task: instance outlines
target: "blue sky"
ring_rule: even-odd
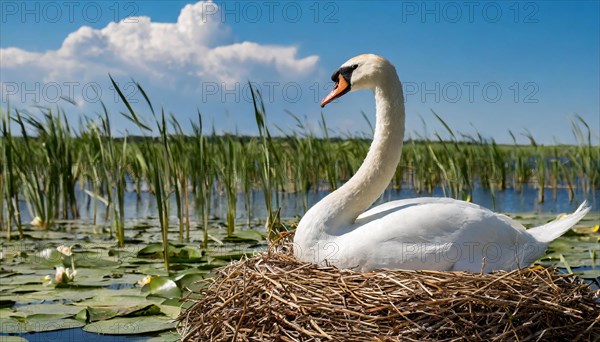
[[[148,113],[141,96],[131,85],[131,78],[140,82],[157,106],[163,106],[182,122],[195,118],[196,107],[202,112],[204,120],[221,132],[255,133],[254,117],[246,85],[248,80],[255,82],[265,94],[269,121],[288,131],[295,126],[286,111],[292,111],[317,130],[321,110],[317,104],[330,88],[329,75],[348,58],[361,53],[379,53],[394,63],[404,84],[407,113],[407,135],[424,134],[423,120],[429,133],[444,130],[430,111],[435,111],[456,131],[472,134],[477,131],[500,142],[511,142],[508,130],[515,132],[523,144],[528,140],[518,134],[528,130],[542,143],[574,143],[568,119],[579,113],[592,127],[597,144],[600,127],[600,9],[597,1],[487,2],[355,1],[333,2],[217,2],[213,5],[186,1],[103,2],[85,1],[63,2],[3,1],[0,22],[0,61],[3,103],[8,97],[12,106],[29,109],[37,99],[42,105],[63,106],[75,124],[82,112],[92,116],[100,110],[99,98],[106,103],[119,130],[139,133],[117,113],[125,108],[114,96],[107,77],[110,72],[122,86],[140,113]],[[368,90],[347,95],[323,110],[330,128],[339,133],[369,132],[360,111],[374,120],[374,102]],[[59,95],[72,95],[78,106],[57,100]]]

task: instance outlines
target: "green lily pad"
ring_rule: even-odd
[[[177,332],[173,331],[167,331],[162,333],[155,337],[149,338],[151,339],[146,340],[146,342],[171,342],[180,341],[181,337]]]
[[[210,257],[208,263],[204,263],[197,266],[198,269],[201,270],[207,271],[220,267],[225,266],[229,263],[226,261],[221,259],[217,259]]]
[[[178,286],[180,289],[184,289],[188,287],[192,284],[198,281],[202,280],[206,278],[206,274],[198,272],[199,273],[191,273],[185,274],[176,278],[176,282]]]
[[[233,236],[224,237],[222,241],[224,242],[241,243],[255,243],[260,241],[265,240],[265,236],[261,232],[254,230],[237,230]]]
[[[95,322],[84,326],[83,330],[87,332],[98,334],[119,335],[130,335],[143,334],[168,330],[175,328],[176,324],[172,319],[164,316],[148,316],[144,317],[119,317],[109,320]]]
[[[102,258],[98,257],[75,257],[75,264],[77,268],[94,268],[109,267],[118,266],[120,263],[116,261]]]
[[[179,249],[178,253],[170,257],[168,261],[175,262],[187,262],[191,263],[195,262],[199,262],[203,259],[204,251],[198,247],[192,246],[187,246]]]
[[[64,315],[64,317],[68,317],[76,315],[81,309],[80,307],[74,305],[56,304],[34,304],[30,305],[18,306],[15,311],[26,314],[43,314]]]
[[[75,305],[88,307],[89,306],[101,307],[104,306],[135,306],[139,305],[152,303],[156,302],[160,302],[159,300],[148,302],[148,299],[144,296],[139,294],[139,289],[132,289],[138,294],[134,295],[120,295],[121,290],[115,291],[110,291],[114,294],[104,294],[96,296],[92,299],[80,302],[81,303],[75,303]]]
[[[230,253],[225,252],[225,253],[216,254],[212,254],[211,256],[212,258],[221,260],[229,262],[232,261],[240,260],[241,259],[245,256],[249,256],[253,253],[239,252],[228,252]]]
[[[0,341],[3,342],[28,342],[27,340],[21,337],[17,336],[0,336]]]
[[[153,264],[143,268],[139,268],[140,273],[149,275],[158,276],[169,276],[169,274],[164,268],[164,264]]]
[[[135,316],[149,316],[161,314],[161,310],[158,305],[152,304],[144,303],[133,306],[111,306],[89,307],[85,308],[85,321],[89,323],[99,321],[111,319],[116,317]],[[79,313],[78,318],[82,319],[82,313]]]
[[[587,279],[600,279],[600,269],[597,269],[593,270],[585,270],[583,271],[575,270],[574,273],[575,274],[582,278]]]
[[[3,279],[2,281],[3,285],[16,285],[37,284],[42,284],[44,281],[44,277],[39,275],[15,275],[17,276],[8,277]]]
[[[29,314],[25,313],[12,310],[14,309],[8,308],[3,308],[1,309],[0,310],[0,317],[2,318],[6,318],[10,317],[18,319],[18,318],[23,317],[25,317]]]
[[[181,296],[181,292],[176,283],[172,280],[158,276],[152,276],[149,283],[142,287],[142,293],[147,293],[150,295],[166,298],[178,298]]]
[[[0,317],[0,333],[4,334],[19,333],[24,333],[23,328],[23,323],[16,318],[12,317],[4,316],[5,315],[1,316]]]
[[[61,289],[47,288],[47,287],[43,290],[32,293],[28,293],[24,296],[19,296],[17,302],[21,303],[25,302],[40,301],[53,301],[57,300],[74,302],[78,302],[87,299],[92,298],[100,293],[104,289],[89,289],[85,290],[77,289]]]
[[[14,317],[4,318],[0,318],[0,325],[2,328],[2,333],[16,333],[39,332],[67,329],[81,327],[85,324],[74,319],[64,317],[64,315],[40,314],[35,314],[16,319]]]
[[[163,247],[162,243],[151,243],[137,252],[137,257],[144,258],[150,258],[157,259],[155,258],[163,259]],[[179,250],[175,245],[169,244],[169,254],[171,255]]]
[[[47,289],[52,287],[53,286],[48,286],[44,284],[27,284],[25,285],[19,285],[19,286],[9,290],[6,292],[13,294],[26,294],[35,293],[40,291],[44,291]]]
[[[167,305],[159,305],[160,311],[161,312],[165,315],[173,319],[175,319],[180,315],[181,309],[180,304],[179,306]]]

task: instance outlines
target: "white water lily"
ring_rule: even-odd
[[[138,284],[139,285],[143,287],[144,286],[150,283],[152,279],[152,277],[151,275],[147,275],[142,279],[137,282]]]
[[[56,250],[62,254],[66,256],[72,256],[72,246],[61,245],[61,246],[56,247]]]
[[[29,223],[33,226],[38,227],[42,227],[44,226],[44,222],[42,220],[39,216],[37,216]]]
[[[57,266],[56,269],[55,279],[54,279],[56,283],[67,283],[73,281],[77,273],[77,271],[75,270],[71,270],[71,268],[66,268],[62,266]]]
[[[65,256],[66,256],[70,257],[71,267],[71,269],[75,272],[76,270],[74,261],[73,252],[72,250],[73,246],[70,246],[63,245],[56,247],[56,249],[57,251]]]

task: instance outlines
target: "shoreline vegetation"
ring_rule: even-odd
[[[370,144],[369,135],[332,137],[323,114],[320,119],[320,132],[314,132],[295,115],[289,113],[297,128],[286,131],[277,127],[278,137],[271,134],[260,94],[253,90],[254,108],[259,136],[218,135],[204,127],[200,111],[195,120],[181,124],[174,115],[156,111],[143,90],[139,88],[147,101],[149,114],[141,117],[118,91],[128,110],[122,114],[140,129],[125,137],[115,137],[107,109],[95,117],[82,116],[76,125],[68,121],[64,110],[43,108],[36,115],[9,108],[0,111],[0,226],[9,240],[15,232],[22,238],[24,230],[18,203],[24,201],[35,226],[49,228],[58,219],[75,219],[79,217],[76,189],[88,195],[88,204],[93,206],[95,225],[97,208],[101,205],[107,207],[105,221],[110,221],[119,247],[125,245],[124,194],[132,187],[137,196],[147,190],[156,197],[160,224],[163,232],[164,255],[168,255],[170,200],[175,199],[179,241],[189,240],[192,219],[199,222],[207,234],[211,197],[221,192],[227,199],[227,236],[234,236],[238,196],[249,209],[252,191],[262,190],[267,211],[266,226],[268,233],[278,222],[277,192],[297,193],[303,196],[304,211],[308,205],[308,194],[320,190],[334,190],[351,177],[361,164]],[[540,204],[546,200],[543,189],[568,189],[570,201],[575,200],[576,190],[591,195],[600,188],[600,148],[594,144],[590,127],[579,115],[571,122],[571,129],[579,144],[547,146],[539,144],[529,132],[525,134],[531,144],[519,145],[511,131],[514,144],[503,145],[477,134],[473,136],[455,132],[434,112],[447,131],[433,133],[434,139],[408,140],[403,147],[402,158],[390,187],[398,189],[408,187],[421,194],[429,194],[439,187],[445,196],[472,201],[476,186],[489,190],[493,198],[497,192],[511,188],[520,191],[526,186],[536,186]],[[190,208],[193,204],[198,217],[190,218]],[[192,133],[184,133],[184,126],[192,126]],[[442,134],[451,137],[444,141]],[[204,247],[209,239],[205,234]],[[150,124],[143,118],[152,118]]]
[[[41,108],[35,115],[9,107],[0,111],[0,223],[2,295],[3,335],[40,336],[55,332],[100,339],[102,335],[135,335],[169,341],[181,340],[173,321],[183,313],[198,313],[195,301],[209,282],[197,282],[211,278],[219,280],[227,272],[269,253],[268,241],[276,241],[282,231],[293,230],[299,218],[280,215],[280,209],[291,194],[297,201],[297,213],[305,212],[311,200],[342,185],[358,169],[370,145],[369,133],[334,137],[323,116],[316,131],[290,113],[297,126],[287,131],[268,124],[260,94],[252,91],[258,136],[219,135],[204,126],[201,114],[189,122],[179,122],[172,114],[156,111],[141,88],[149,108],[142,114],[134,111],[121,94],[128,110],[119,114],[109,114],[104,105],[102,114],[82,117],[76,122],[67,120],[65,110]],[[537,202],[551,203],[553,197],[566,197],[574,203],[597,198],[600,182],[600,149],[587,124],[577,115],[570,125],[578,144],[550,146],[539,145],[528,132],[529,145],[510,144],[499,144],[478,134],[472,136],[456,133],[436,114],[446,131],[434,134],[432,139],[408,140],[390,189],[425,195],[435,194],[481,202],[482,189],[500,204],[503,191],[530,195],[537,191]],[[560,264],[571,276],[555,274],[557,281],[572,280],[577,289],[587,288],[581,281],[597,286],[598,213],[594,213],[584,224],[551,245],[546,255],[535,263],[545,267]],[[123,115],[139,128],[125,136],[113,136],[113,115]],[[518,214],[513,216],[526,226],[554,219],[555,213]],[[567,332],[566,325],[576,330],[597,328],[570,314],[556,333]],[[498,330],[510,335],[513,320],[502,320],[505,310],[484,313],[497,321]],[[539,306],[523,304],[514,309],[535,315],[531,321],[539,325]],[[132,202],[135,206],[152,201],[152,213],[131,215]],[[523,277],[529,291],[520,291],[515,298],[530,298],[537,285]],[[521,271],[497,276],[496,286],[520,277]],[[242,336],[246,328],[239,325],[240,318],[231,313],[236,325],[232,331]],[[541,272],[537,279],[547,284],[545,269],[536,268],[522,272]],[[593,306],[583,297],[577,297],[584,307]],[[312,328],[300,324],[301,328],[312,333]],[[239,303],[230,296],[226,303]],[[552,298],[563,294],[547,292]],[[233,280],[247,281],[244,275]],[[276,257],[288,259],[284,252]],[[257,207],[262,214],[253,215]]]

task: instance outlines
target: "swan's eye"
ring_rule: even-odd
[[[353,64],[355,65],[351,65],[353,66],[351,67],[353,70],[358,68],[358,64]]]

